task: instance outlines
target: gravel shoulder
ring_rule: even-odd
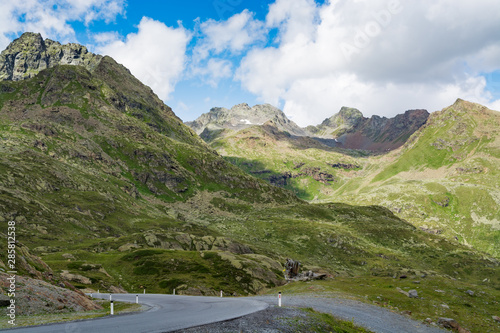
[[[281,308],[277,306],[278,301],[276,296],[257,296],[249,298],[267,303],[271,306],[265,310],[240,318],[179,331],[180,332],[266,332],[270,333],[279,332],[309,332],[306,328],[316,324],[306,311],[299,308],[311,308],[318,312],[327,313],[343,320],[350,321],[357,325],[377,333],[442,333],[448,331],[424,324],[383,308],[348,299],[336,298],[326,298],[310,296],[283,296]]]

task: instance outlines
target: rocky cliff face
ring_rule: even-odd
[[[381,152],[395,149],[403,145],[412,134],[425,124],[430,114],[425,110],[409,110],[392,118],[381,117],[375,115],[369,118],[365,118],[359,110],[351,108],[343,107],[338,114],[326,119],[319,126],[309,126],[307,129],[311,136],[319,138],[321,142],[334,146],[351,149],[357,149],[375,151]]]
[[[53,67],[57,65],[80,65],[91,71],[97,66],[102,58],[102,56],[94,54],[88,51],[86,47],[73,43],[62,45],[58,42],[53,41],[49,39],[44,40],[39,33],[34,33],[28,32],[12,42],[0,55],[0,80],[10,80],[17,81],[33,77],[44,69]]]
[[[208,113],[202,114],[199,118],[194,121],[185,123],[199,134],[204,133],[226,129],[239,130],[256,125],[262,125],[268,121],[272,121],[278,129],[288,132],[294,135],[306,135],[305,131],[298,126],[293,121],[289,120],[283,112],[277,108],[269,104],[257,105],[251,107],[245,103],[236,105],[229,109],[219,107],[213,108]]]

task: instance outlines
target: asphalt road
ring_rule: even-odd
[[[8,330],[17,333],[55,333],[59,332],[70,333],[125,333],[129,332],[140,333],[144,332],[153,333],[165,332],[207,324],[239,317],[268,308],[268,304],[261,301],[238,298],[205,297],[185,296],[178,296],[159,294],[139,294],[139,303],[151,306],[149,310],[139,313],[125,315],[111,316],[90,320],[56,324]],[[124,301],[135,302],[136,294],[113,294],[112,299],[118,301]],[[109,299],[109,294],[93,294],[93,297]]]

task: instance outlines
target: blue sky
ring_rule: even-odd
[[[135,76],[148,85],[184,120],[192,120],[216,106],[230,107],[240,103],[256,104],[269,103],[277,106],[301,126],[318,123],[337,112],[343,106],[357,107],[367,116],[374,115],[393,116],[408,109],[425,108],[432,112],[444,108],[460,98],[484,104],[496,110],[500,108],[500,2],[496,0],[423,0],[419,1],[389,0],[338,0],[334,1],[294,0],[187,0],[183,1],[91,0],[21,0],[16,2],[0,0],[0,49],[25,31],[41,32],[43,37],[60,41],[81,43],[94,52],[109,55],[130,69]]]

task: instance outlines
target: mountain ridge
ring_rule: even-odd
[[[202,114],[196,121],[184,122],[198,133],[205,141],[209,142],[220,136],[228,136],[231,132],[242,130],[254,125],[261,126],[268,121],[272,121],[277,129],[298,137],[310,137],[330,147],[371,151],[377,153],[393,150],[403,145],[408,138],[426,122],[429,114],[425,109],[409,110],[392,118],[380,117],[375,115],[369,118],[364,117],[358,109],[346,107],[342,107],[340,111],[316,126],[309,126],[301,128],[287,118],[283,111],[269,105],[256,105],[251,108],[246,104],[239,104],[230,109],[220,108],[212,108],[209,113]],[[252,115],[263,109],[273,111],[265,113],[256,118]],[[251,117],[255,121],[250,121],[244,117]]]
[[[16,81],[30,78],[34,76],[44,69],[53,67],[60,64],[75,65],[80,65],[91,71],[98,65],[103,57],[89,52],[86,47],[79,44],[71,43],[62,45],[58,42],[48,39],[43,39],[40,33],[25,32],[18,38],[8,45],[6,49],[1,52],[0,57],[0,80],[11,80]]]

